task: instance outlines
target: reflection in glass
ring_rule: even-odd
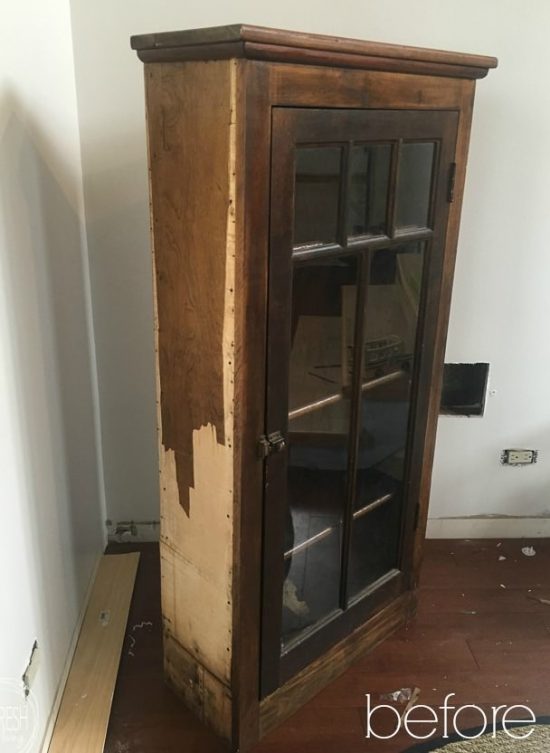
[[[341,155],[342,150],[338,147],[304,147],[296,149],[295,162],[295,193],[294,244],[335,242],[337,236],[340,187]]]
[[[352,147],[350,154],[350,173],[348,219],[348,235],[372,235],[386,233],[386,211],[391,155],[391,147],[388,143],[381,145],[364,145]]]
[[[412,226],[419,227],[427,227],[429,218],[430,197],[435,149],[435,142],[418,142],[416,143],[403,143],[400,150],[398,179],[396,197],[396,217],[395,224],[398,229]]]
[[[353,256],[295,266],[293,277],[293,290],[289,379],[288,470],[288,510],[285,540],[285,580],[283,592],[283,647],[339,607],[342,525],[346,493],[350,412],[350,393],[345,350],[346,343],[353,342],[354,311],[348,316],[349,289],[354,290],[357,284],[357,262]]]
[[[360,414],[360,428],[349,575],[349,593],[352,598],[398,564],[401,510],[403,501],[404,464],[409,420],[410,399],[424,256],[424,243],[410,243],[374,252],[372,257],[365,315],[365,353]]]

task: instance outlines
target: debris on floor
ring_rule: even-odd
[[[550,599],[548,599],[531,595],[528,594],[527,598],[538,602],[544,605],[546,605],[550,606]]]
[[[128,634],[128,638],[131,642],[131,644],[128,651],[128,655],[134,657],[135,655],[134,650],[136,643],[136,639],[132,633],[136,631],[147,627],[148,628],[152,629],[153,625],[152,621],[142,621],[139,623],[137,623],[132,626],[132,632]]]
[[[136,624],[132,627],[132,631],[134,631],[137,629],[141,629],[145,627],[152,627],[153,623],[150,621],[143,621],[140,623]]]
[[[460,614],[469,615],[475,615],[477,614],[477,610],[460,610]]]
[[[411,696],[401,716],[401,720],[403,720],[409,709],[413,707],[416,703],[420,695],[420,688],[416,687],[412,690]]]
[[[528,547],[523,547],[521,551],[527,557],[534,557],[536,554],[536,550],[531,546],[526,546]]]
[[[115,753],[129,753],[130,749],[130,745],[126,742],[116,741],[116,744]]]
[[[401,688],[401,689],[388,693],[380,695],[380,700],[391,701],[398,703],[404,703],[410,701],[413,693],[413,688]]]
[[[503,561],[507,559],[506,556],[502,555],[500,555],[498,559],[499,561]]]
[[[401,721],[410,709],[415,705],[420,695],[420,688],[416,687],[404,687],[394,691],[380,695],[380,700],[393,702],[401,706],[405,704],[400,716]]]

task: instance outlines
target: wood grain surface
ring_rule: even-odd
[[[453,76],[473,79],[484,77],[490,68],[496,67],[498,61],[493,57],[399,45],[269,28],[243,24],[140,35],[131,37],[131,45],[138,53],[140,59],[147,62],[172,61],[187,59],[218,59],[222,57],[239,57],[367,69],[403,71]]]
[[[140,557],[139,553],[105,555],[101,559],[71,666],[49,748],[48,753],[102,753],[104,746],[114,690],[138,565]]]

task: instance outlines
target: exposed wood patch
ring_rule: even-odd
[[[231,733],[231,697],[229,689],[222,683],[181,646],[171,633],[165,630],[164,637],[164,666],[167,680],[183,699],[188,707],[195,711],[199,718],[218,734],[229,740]]]
[[[49,753],[99,753],[103,751],[120,657],[139,559],[139,552],[121,555],[105,555],[101,559],[64,692],[49,748]]]
[[[215,427],[209,425],[193,432],[193,447],[195,487],[190,490],[190,500],[193,512],[189,518],[177,502],[177,495],[174,452],[170,450],[161,452],[161,480],[163,492],[161,531],[162,593],[163,613],[167,627],[183,646],[223,682],[229,683],[230,676],[232,604],[231,590],[232,576],[232,486],[233,470],[231,449],[217,442]]]

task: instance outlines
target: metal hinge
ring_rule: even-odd
[[[447,201],[450,203],[454,202],[455,196],[455,189],[456,171],[457,165],[455,161],[450,164],[449,173],[448,186]]]
[[[282,451],[286,446],[286,442],[281,432],[279,431],[275,431],[266,436],[267,435],[263,435],[259,438],[258,447],[258,454],[260,459],[264,459],[271,455]]]
[[[416,503],[414,522],[414,526],[413,530],[416,531],[418,527],[420,514],[420,503]]]

